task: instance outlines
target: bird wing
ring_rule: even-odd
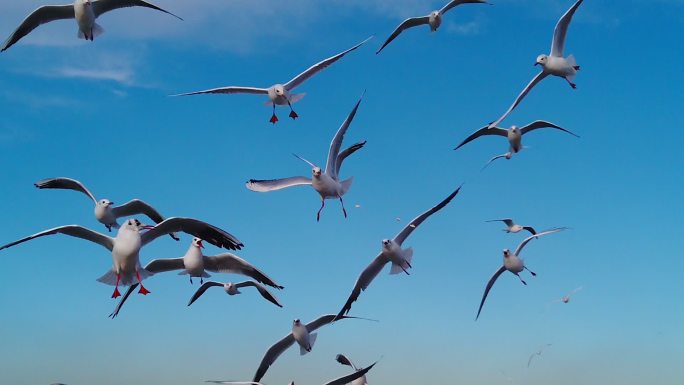
[[[444,207],[457,195],[461,188],[461,185],[458,188],[438,204],[415,218],[399,233],[394,237],[394,241],[400,245],[403,243],[403,242],[412,232],[415,229],[425,220],[430,216],[438,211]]]
[[[452,0],[443,7],[439,12],[439,13],[443,15],[444,14],[448,11],[457,6],[462,4],[473,3],[479,3],[490,4],[483,0]]]
[[[488,282],[483,295],[478,311],[476,318],[476,320],[478,319],[481,312],[483,306],[490,290],[495,282],[502,273],[506,270],[505,266],[501,266],[493,275]]]
[[[341,354],[337,354],[335,358],[338,363],[349,366],[356,370],[357,369],[355,365],[351,362],[352,361],[345,356],[346,355]]]
[[[7,49],[40,25],[51,21],[63,19],[71,19],[75,18],[75,13],[73,4],[68,5],[48,6],[42,6],[38,8],[25,18],[18,28],[11,34],[0,49],[0,52],[7,50]]]
[[[68,189],[77,191],[81,192],[85,194],[91,198],[95,204],[97,204],[97,200],[93,194],[80,182],[74,179],[61,177],[53,178],[44,179],[39,181],[34,184],[36,188],[43,189]]]
[[[506,153],[494,156],[483,166],[481,170],[483,170],[489,166],[490,164],[496,160],[503,158],[509,157],[511,153],[510,152],[506,152]]]
[[[584,0],[578,0],[559,20],[554,30],[551,48],[551,56],[563,57],[564,45],[567,32],[569,25],[576,10]]]
[[[265,374],[268,369],[282,353],[295,343],[294,335],[290,333],[274,344],[268,349],[263,358],[254,376],[253,381],[258,382]]]
[[[226,87],[223,87],[205,90],[186,93],[176,94],[170,96],[185,96],[201,94],[237,94],[241,93],[246,94],[268,94],[268,89],[264,88],[245,87],[235,86],[230,86]]]
[[[507,130],[497,127],[489,128],[489,126],[484,126],[476,131],[468,137],[460,144],[453,149],[456,150],[468,143],[481,136],[490,135],[495,135],[507,137]]]
[[[144,214],[156,223],[160,223],[164,220],[163,216],[155,209],[151,206],[143,201],[138,199],[134,199],[124,204],[116,207],[115,206],[112,210],[113,215],[117,218],[131,216],[138,214]],[[178,241],[180,240],[175,234],[171,233],[170,235],[174,240]]]
[[[321,327],[340,319],[363,319],[373,321],[378,321],[363,318],[343,315],[344,316],[340,316],[333,314],[326,314],[328,315],[323,315],[316,319],[317,320],[312,321],[305,325],[308,332],[311,333]]]
[[[139,285],[139,283],[135,283],[131,285],[130,285],[128,289],[116,306],[114,310],[110,313],[109,318],[113,319],[117,317],[121,309],[126,301],[133,292]]]
[[[552,128],[560,130],[579,138],[579,136],[570,131],[556,125],[552,123],[546,121],[538,120],[520,128],[521,134],[523,135],[531,131],[542,128]]]
[[[252,281],[243,281],[234,285],[238,288],[244,287],[251,286],[255,287],[259,292],[263,298],[269,301],[279,307],[283,307],[275,296],[270,292],[262,285],[256,282]]]
[[[93,11],[96,18],[105,13],[112,10],[120,8],[132,7],[137,6],[149,8],[163,12],[182,20],[182,18],[157,6],[145,1],[141,0],[99,0],[92,2]]]
[[[336,317],[340,318],[349,312],[353,303],[357,300],[362,291],[365,291],[373,280],[381,271],[385,265],[389,260],[381,253],[363,270],[357,279],[352,291],[343,307]]]
[[[335,179],[337,180],[340,167],[340,162],[339,155],[342,142],[343,142],[344,136],[348,128],[355,116],[364,95],[362,95],[352,110],[339,128],[331,142],[327,159],[325,172],[331,175]]]
[[[372,36],[350,48],[342,52],[324,60],[312,66],[285,84],[284,87],[286,90],[291,91],[292,90],[317,73],[321,71],[340,59],[348,53],[358,48],[372,38]]]
[[[78,225],[66,225],[43,231],[21,239],[0,247],[0,250],[2,250],[27,241],[47,235],[62,234],[71,236],[87,240],[101,245],[111,251],[114,245],[114,238],[102,234],[88,229]]]
[[[302,185],[311,185],[313,181],[309,178],[300,176],[286,178],[267,180],[261,180],[251,179],[246,183],[246,187],[250,190],[257,192],[266,192],[278,190],[289,187],[293,186]]]
[[[180,258],[160,259],[156,259],[149,262],[144,268],[148,271],[155,274],[165,272],[176,270],[180,270],[185,269],[184,261],[182,257]]]
[[[195,236],[210,243],[215,246],[235,250],[239,250],[244,246],[237,238],[225,231],[219,228],[202,221],[193,218],[173,217],[165,220],[141,235],[142,244],[145,245],[158,237],[163,235],[181,231]]]
[[[510,227],[511,226],[514,224],[512,219],[510,218],[505,218],[501,219],[488,220],[485,222],[494,222],[499,221],[503,222],[508,226]]]
[[[351,374],[332,380],[323,385],[341,385],[348,384],[361,377],[365,375],[377,362],[365,368],[358,370]]]
[[[356,151],[363,147],[366,143],[365,139],[364,141],[358,142],[352,145],[339,153],[337,157],[337,166],[338,174],[344,160],[347,157],[352,154]]]
[[[425,24],[429,24],[429,16],[423,16],[421,17],[417,17],[409,18],[403,21],[392,33],[375,54],[378,54],[392,41],[402,32],[406,29]]]
[[[534,228],[530,226],[529,226],[523,226],[523,229],[529,232],[534,235],[538,233],[534,230]]]
[[[233,254],[228,253],[225,253],[213,256],[204,256],[204,269],[214,272],[237,274],[248,276],[259,282],[278,289],[283,289],[284,287],[279,285],[264,273],[243,259]]]
[[[517,248],[514,253],[514,255],[519,256],[520,253],[524,247],[530,240],[535,239],[542,236],[558,232],[563,230],[566,228],[555,228],[557,229],[548,230],[528,237],[520,243],[520,244]]]
[[[533,87],[547,76],[549,74],[543,71],[539,73],[532,79],[518,96],[513,103],[505,113],[498,119],[494,122],[490,123],[488,127],[493,128],[497,126],[500,122],[504,120],[507,116],[522,100],[530,91]]]
[[[214,286],[219,286],[223,287],[224,285],[225,284],[213,281],[207,281],[199,287],[197,291],[193,294],[187,305],[188,306],[189,306],[194,302],[201,296],[202,296],[207,289]]]
[[[532,353],[529,358],[528,360],[527,367],[529,368],[530,365],[533,359],[536,354],[537,353]]]

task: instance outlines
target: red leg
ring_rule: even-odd
[[[343,213],[345,218],[347,218],[347,213],[345,208],[344,205],[342,197],[339,197],[340,202],[341,202]]]
[[[117,280],[116,284],[115,289],[111,297],[112,298],[116,298],[120,296],[121,296],[120,291],[119,293],[118,287],[120,280],[120,274],[117,274]]]
[[[271,119],[269,121],[273,124],[275,124],[278,120],[278,119],[275,113],[275,104],[273,104],[273,111]]]
[[[288,102],[288,106],[290,107],[291,111],[289,115],[290,119],[291,117],[294,121],[294,119],[298,118],[298,114],[294,111],[289,101]]]
[[[321,220],[320,219],[320,214],[325,205],[325,199],[322,199],[322,203],[321,207],[318,211],[317,216],[317,221]]]
[[[139,293],[145,295],[149,294],[150,292],[150,291],[146,289],[143,285],[138,271],[136,269],[136,275],[138,280],[140,284],[140,288],[138,292]]]

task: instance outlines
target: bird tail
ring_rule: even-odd
[[[306,94],[307,93],[302,93],[298,94],[290,95],[290,96],[289,100],[291,104],[293,104],[303,99]]]
[[[117,274],[112,268],[103,275],[97,279],[97,281],[111,286],[115,286],[117,282]],[[129,286],[133,284],[138,283],[138,279],[135,273],[121,274],[120,276],[119,285],[124,286]],[[141,268],[139,268],[138,271],[141,281],[155,274]]]
[[[93,25],[92,32],[92,36],[88,37],[92,40],[96,37],[97,37],[101,35],[106,31],[99,24],[95,23]],[[79,30],[77,35],[79,39],[87,39],[87,38],[83,31],[79,29]]]
[[[304,348],[300,345],[300,355],[304,355],[310,351],[313,347],[317,337],[317,333],[311,333],[309,336],[309,350],[308,350]]]
[[[406,271],[411,267],[413,252],[412,248],[407,248],[404,252],[403,258],[404,260],[402,264],[395,264],[393,261],[390,272],[391,275],[400,273]]]
[[[117,278],[117,274],[112,270],[110,269],[103,275],[99,278],[98,277],[97,281],[107,285],[113,286],[116,285]]]
[[[341,182],[342,190],[341,192],[341,196],[345,195],[351,186],[353,182],[354,177],[351,177]]]
[[[568,56],[566,60],[569,66],[570,65],[573,69],[572,74],[571,74],[565,77],[569,80],[573,81],[576,75],[576,73],[579,69],[580,68],[577,64],[575,57],[572,54]]]
[[[201,275],[202,278],[208,278],[212,276],[205,271],[203,271],[203,273]],[[186,270],[183,270],[179,272],[178,275],[187,275],[191,273]]]

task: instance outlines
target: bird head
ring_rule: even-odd
[[[320,167],[316,166],[317,167],[312,168],[312,175],[315,177],[320,177],[322,173],[322,171]]]
[[[508,249],[503,249],[503,254],[504,258],[508,258],[510,255],[510,250]]]
[[[138,220],[134,218],[131,218],[127,220],[126,221],[122,227],[122,229],[132,230],[133,231],[138,232],[141,230],[146,229],[148,230],[153,228],[155,226],[151,226],[143,224]]]
[[[296,326],[300,326],[301,324],[301,323],[300,319],[294,319],[293,321],[293,325]]]
[[[277,96],[281,96],[285,95],[285,90],[283,85],[279,84],[276,85],[272,87],[274,92]]]
[[[545,66],[548,60],[548,55],[542,54],[538,56],[534,65],[540,65]]]
[[[115,204],[111,201],[107,199],[102,199],[97,202],[97,204],[98,206],[103,207],[109,207]]]
[[[204,247],[202,239],[195,237],[192,241],[192,245],[200,249]]]

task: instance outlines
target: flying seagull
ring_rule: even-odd
[[[369,372],[377,362],[362,369],[358,369],[353,373],[331,380],[322,385],[343,385],[351,383],[354,385],[356,385],[359,378],[365,378],[365,374]],[[218,384],[248,385],[265,385],[261,382],[249,381],[206,381],[206,382]],[[294,380],[289,385],[295,385]]]
[[[569,292],[559,299],[558,299],[552,302],[556,302],[569,303],[572,295],[582,290],[583,287],[581,286]]]
[[[78,34],[79,38],[93,41],[95,37],[101,35],[105,30],[94,21],[104,13],[120,8],[139,6],[149,8],[163,12],[182,20],[181,18],[157,6],[142,0],[75,0],[73,4],[61,5],[51,5],[41,6],[30,14],[5,42],[0,50],[4,51],[42,24],[61,19],[75,19],[79,27]]]
[[[335,358],[337,362],[343,365],[349,366],[356,371],[359,371],[364,370],[355,366],[352,361],[342,354],[337,354]],[[367,380],[365,375],[364,375],[360,377],[351,382],[351,385],[368,385]]]
[[[536,232],[533,227],[528,226],[524,226],[517,224],[515,224],[511,218],[506,218],[500,219],[489,220],[485,222],[495,222],[500,221],[505,223],[508,229],[503,229],[508,233],[517,233],[524,230],[529,232],[535,236]]]
[[[552,344],[546,344],[541,346],[540,346],[537,351],[531,354],[528,360],[527,367],[529,368],[532,361],[535,356],[541,356],[542,353],[545,348],[549,346],[552,346]]]
[[[344,207],[343,196],[349,189],[353,181],[353,177],[340,181],[339,174],[341,166],[345,158],[361,148],[365,145],[366,141],[356,143],[340,152],[341,145],[345,134],[348,128],[355,116],[363,96],[361,97],[338,130],[330,144],[325,171],[313,163],[295,154],[297,158],[309,164],[312,168],[312,178],[301,176],[270,180],[261,180],[251,179],[246,183],[246,187],[250,190],[258,192],[266,192],[278,190],[289,187],[301,185],[311,185],[320,195],[322,204],[317,214],[317,221],[320,221],[320,214],[325,205],[325,199],[339,199],[341,203],[343,212],[345,218],[348,216]]]
[[[534,77],[518,96],[506,112],[499,118],[488,126],[494,128],[507,117],[530,91],[534,86],[549,75],[557,76],[565,79],[574,90],[577,86],[572,81],[581,67],[577,64],[573,55],[569,55],[566,59],[563,55],[566,35],[570,23],[575,12],[584,0],[578,0],[560,19],[555,28],[551,48],[550,55],[542,54],[538,56],[534,65],[542,65],[542,71]]]
[[[115,298],[121,295],[118,289],[119,285],[129,286],[135,283],[140,283],[139,293],[145,295],[150,292],[142,285],[142,281],[152,274],[141,267],[139,260],[139,253],[141,248],[160,236],[174,232],[180,231],[200,237],[218,247],[224,247],[228,249],[239,249],[244,245],[233,236],[221,229],[204,222],[190,218],[172,217],[154,226],[145,225],[133,218],[127,220],[119,229],[115,238],[110,237],[77,225],[61,226],[38,233],[0,247],[2,250],[30,240],[48,235],[62,234],[87,240],[101,245],[109,250],[112,254],[113,266],[97,281],[116,287],[111,298]],[[141,234],[140,230],[149,230]]]
[[[123,217],[127,217],[140,214],[146,215],[156,223],[162,222],[164,218],[158,211],[148,204],[143,201],[138,199],[134,199],[120,206],[114,206],[114,202],[107,199],[96,199],[94,195],[79,181],[74,179],[61,177],[50,178],[39,181],[34,184],[38,189],[64,189],[77,191],[82,193],[89,197],[95,204],[94,212],[95,218],[107,228],[111,232],[112,228],[119,228],[117,218]],[[180,239],[173,233],[169,235],[177,241]]]
[[[452,0],[441,9],[432,11],[431,13],[425,16],[408,18],[401,23],[393,32],[376,53],[379,54],[385,47],[405,30],[414,27],[422,25],[429,25],[431,32],[436,32],[442,22],[442,18],[445,13],[458,5],[470,3],[476,3],[491,4],[483,0]]]
[[[231,86],[173,95],[171,96],[184,96],[202,94],[260,94],[267,95],[269,99],[265,104],[274,106],[272,116],[269,121],[274,124],[278,121],[275,111],[276,105],[287,105],[291,111],[289,115],[292,119],[296,119],[299,115],[292,109],[292,104],[302,99],[305,95],[304,93],[298,94],[293,94],[292,91],[311,77],[329,66],[340,59],[348,53],[358,48],[372,38],[372,36],[347,50],[335,55],[315,64],[303,72],[284,84],[275,84],[268,88],[262,88],[235,86]]]
[[[348,299],[336,317],[341,318],[350,311],[352,305],[358,298],[362,291],[366,290],[372,281],[380,272],[386,264],[391,262],[391,267],[390,274],[397,274],[403,271],[408,275],[407,269],[411,268],[411,264],[413,253],[412,248],[402,249],[402,244],[411,233],[424,221],[433,214],[445,207],[458,193],[462,187],[459,186],[455,191],[438,204],[415,218],[398,233],[392,240],[386,239],[382,240],[382,249],[379,255],[362,271],[357,280]]]
[[[516,275],[524,285],[528,284],[520,278],[519,273],[527,269],[533,277],[537,275],[526,267],[522,258],[520,258],[520,254],[525,245],[530,241],[539,237],[558,232],[563,230],[566,228],[557,228],[546,231],[530,236],[523,240],[512,254],[509,249],[503,249],[503,264],[493,275],[488,282],[486,287],[477,313],[476,320],[478,319],[488,294],[493,285],[501,274],[507,270]]]
[[[203,295],[206,290],[211,287],[222,287],[227,294],[232,296],[234,295],[241,294],[240,288],[248,287],[251,286],[256,288],[264,299],[269,301],[279,307],[283,307],[275,296],[262,285],[253,281],[246,281],[235,283],[230,282],[222,283],[213,281],[209,281],[201,285],[201,286],[192,296],[187,306],[189,306],[196,301],[199,297]]]

